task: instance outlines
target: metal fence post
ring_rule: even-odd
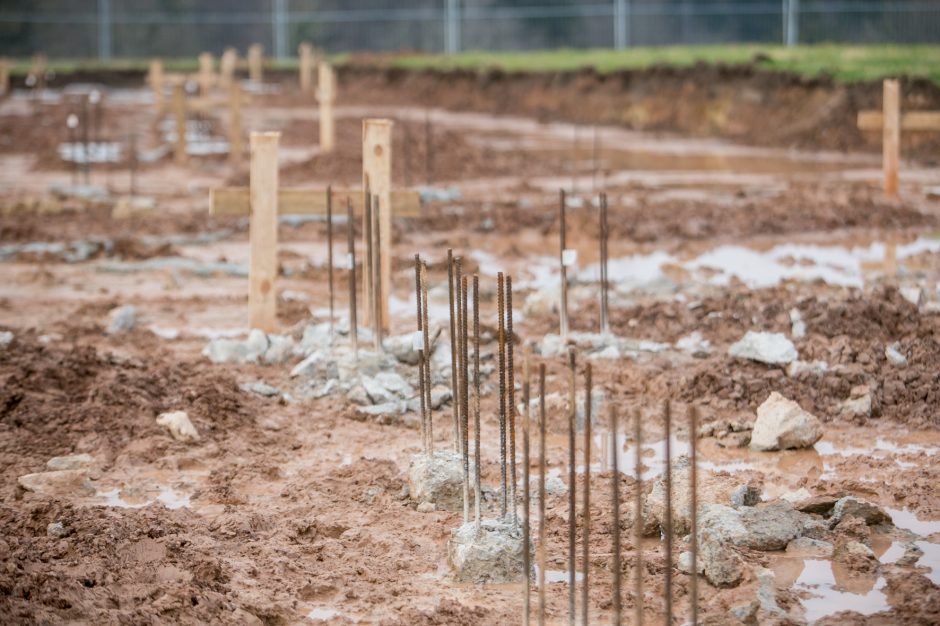
[[[460,27],[459,0],[445,0],[445,11],[444,15],[445,19],[445,31],[444,35],[445,43],[445,52],[449,54],[454,54],[460,51],[461,46],[460,37]]]
[[[785,7],[785,42],[787,47],[792,47],[797,45],[799,41],[799,0],[783,0]]]
[[[98,31],[97,35],[98,45],[98,54],[99,60],[108,61],[112,58],[112,44],[111,33],[112,25],[111,0],[98,0]]]
[[[287,10],[286,8],[287,0],[274,0],[272,7],[272,18],[273,38],[274,56],[278,59],[286,59],[288,56]]]

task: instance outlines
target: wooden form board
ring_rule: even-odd
[[[390,296],[391,276],[391,196],[391,138],[393,122],[387,119],[364,119],[363,124],[363,188],[368,189],[373,196],[378,198],[379,207],[378,236],[380,255],[379,274],[382,288],[381,327],[388,331],[389,315],[388,305]],[[371,318],[370,312],[374,306],[371,297],[372,286],[367,272],[363,275],[364,306],[365,316],[364,323],[368,324]],[[364,223],[363,233],[367,230]]]
[[[933,131],[940,132],[940,111],[918,111],[902,113],[900,121],[900,130],[905,131]],[[860,111],[857,122],[859,129],[869,131],[882,131],[884,124],[884,114],[880,111]]]
[[[317,97],[320,107],[319,113],[320,147],[322,152],[328,153],[333,151],[335,144],[335,131],[333,106],[335,99],[335,74],[331,65],[325,62],[320,62],[318,66],[318,82]]]
[[[275,284],[278,271],[277,261],[278,209],[278,145],[280,132],[253,132],[250,137],[251,155],[249,196],[250,200],[249,247],[249,298],[250,326],[269,332],[276,332],[276,293]]]
[[[278,194],[279,214],[316,215],[326,215],[326,191],[314,189],[279,189]],[[249,192],[248,188],[242,187],[210,189],[210,213],[217,215],[248,215],[251,211]],[[392,210],[394,217],[416,217],[421,215],[420,195],[414,190],[393,190],[391,194]],[[364,209],[363,190],[339,189],[332,189],[334,213],[343,208],[349,199],[356,214],[362,214]]]

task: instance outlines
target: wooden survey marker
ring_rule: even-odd
[[[212,53],[204,52],[199,55],[198,59],[199,71],[197,76],[197,80],[199,87],[200,95],[207,96],[216,82],[216,77],[214,73],[214,59]]]
[[[888,195],[896,195],[898,190],[898,173],[900,162],[900,151],[901,131],[929,131],[940,132],[940,111],[924,111],[901,113],[900,100],[900,88],[897,80],[884,80],[883,85],[883,111],[862,111],[858,113],[857,125],[860,130],[883,131],[883,156],[884,190]]]
[[[276,255],[277,241],[276,232],[278,214],[327,215],[327,191],[315,189],[279,189],[277,183],[277,145],[278,133],[251,133],[251,145],[250,188],[216,188],[210,190],[210,214],[250,215],[250,241],[249,300],[251,327],[268,330],[273,328],[276,315],[275,280],[277,272]],[[396,190],[388,193],[391,210],[395,217],[419,216],[421,212],[420,195],[412,190]],[[364,215],[364,195],[362,190],[338,189],[332,189],[333,204],[341,206],[349,201],[354,210]],[[382,251],[383,260],[387,258],[390,266],[390,249],[386,246]],[[383,289],[384,309],[387,310],[387,293]]]
[[[389,313],[388,306],[391,281],[391,217],[395,209],[391,200],[391,143],[392,121],[387,119],[364,119],[363,124],[363,188],[377,198],[379,210],[379,233],[377,237],[381,254],[379,273],[381,284],[381,292],[382,306],[378,309],[381,316],[381,327],[388,331]],[[363,274],[365,325],[371,320],[370,312],[374,307],[371,296],[372,288],[368,273]]]
[[[276,132],[257,133],[253,132],[250,139],[251,156],[249,193],[251,210],[249,220],[249,298],[250,326],[269,332],[276,331],[276,299],[275,282],[277,273],[278,187],[278,144],[280,133]]]
[[[314,59],[313,48],[309,43],[303,42],[298,46],[299,66],[299,83],[301,92],[307,94],[313,92],[313,81]]]
[[[249,47],[248,54],[249,79],[254,82],[262,82],[263,54],[263,47],[259,44],[254,44]]]

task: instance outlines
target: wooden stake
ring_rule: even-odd
[[[539,407],[539,518],[539,543],[538,550],[539,572],[539,589],[538,622],[539,626],[544,626],[545,621],[546,596],[545,592],[547,531],[545,512],[546,484],[546,422],[545,399],[545,363],[539,363],[539,392],[540,396]]]
[[[253,44],[248,50],[249,79],[253,82],[259,83],[262,81],[263,63],[263,46],[260,44]]]
[[[214,58],[212,54],[207,52],[203,52],[198,57],[199,70],[197,80],[199,85],[200,95],[204,96],[208,96],[215,82],[214,67]]]
[[[306,94],[311,93],[313,89],[313,47],[307,42],[303,42],[298,45],[299,67],[299,83],[301,93]]]
[[[898,194],[898,175],[900,152],[900,95],[899,82],[895,79],[883,81],[883,113],[884,117],[883,140],[884,189],[887,194],[893,196]]]
[[[319,105],[320,148],[322,153],[329,153],[333,151],[335,142],[334,117],[333,109],[336,93],[335,75],[332,66],[325,61],[321,61],[318,66],[318,86],[316,94]]]
[[[224,89],[229,89],[234,82],[234,75],[238,60],[238,52],[233,48],[226,48],[220,60],[220,69],[219,80],[220,86]]]
[[[388,303],[390,294],[391,278],[391,211],[385,209],[391,206],[391,143],[392,121],[385,119],[365,119],[363,123],[363,187],[378,196],[381,209],[377,238],[382,255],[380,259],[381,300],[379,309],[381,313],[380,322],[383,329],[388,330],[389,316]],[[363,285],[365,293],[370,294],[372,287],[371,283]],[[373,305],[370,298],[367,305]],[[375,307],[367,306],[367,310]]]
[[[278,181],[278,145],[280,132],[253,132],[250,137],[251,151],[250,179],[251,213],[249,230],[250,248],[249,289],[250,326],[269,332],[276,330],[276,295],[275,284],[277,273],[278,213],[277,197]]]
[[[173,93],[172,106],[173,114],[176,124],[176,132],[177,136],[174,151],[174,159],[177,164],[181,164],[185,163],[187,159],[186,120],[186,110],[184,86],[182,82],[177,82],[173,87]]]
[[[148,74],[147,81],[153,93],[154,100],[158,115],[165,110],[164,87],[164,73],[162,61],[159,59],[151,59]]]
[[[240,84],[232,82],[228,88],[229,100],[229,116],[230,120],[229,129],[229,160],[230,164],[233,168],[237,168],[241,163],[244,150],[242,135],[242,123],[241,108],[242,92]]]

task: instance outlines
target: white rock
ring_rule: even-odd
[[[167,427],[173,437],[180,441],[198,441],[200,437],[185,411],[176,411],[160,414],[156,420],[157,424],[163,426]]]
[[[523,543],[521,529],[509,521],[484,519],[478,531],[474,522],[463,524],[454,530],[448,546],[448,556],[457,582],[484,583],[512,583],[524,580],[525,576],[523,560]]]
[[[914,286],[909,286],[907,287],[902,287],[898,290],[901,296],[915,306],[919,307],[924,303],[925,299],[924,293],[921,288]]]
[[[203,349],[202,354],[215,363],[257,363],[262,362],[270,364],[282,363],[290,357],[295,343],[291,337],[278,335],[269,335],[258,329],[252,329],[245,341],[222,338],[214,339]]]
[[[872,399],[869,388],[865,384],[851,388],[850,397],[839,404],[840,413],[845,416],[851,417],[855,416],[870,417],[872,409]]]
[[[126,305],[112,309],[109,313],[108,318],[107,334],[118,334],[132,330],[136,324],[137,318],[136,308],[132,305]]]
[[[463,509],[463,466],[461,454],[448,450],[437,450],[430,457],[422,453],[413,456],[409,467],[408,480],[410,498],[419,503],[428,502],[437,509],[456,511]],[[472,466],[469,474],[474,475]]]
[[[801,338],[805,336],[806,330],[806,326],[798,309],[794,308],[790,310],[789,314],[791,322],[791,334],[793,338]]]
[[[47,469],[52,471],[65,470],[71,470],[88,468],[94,465],[95,459],[90,454],[79,454],[53,457],[46,462]]]
[[[794,378],[804,374],[819,376],[828,371],[828,363],[822,360],[807,362],[808,361],[795,360],[787,365],[786,372],[789,377]]]
[[[885,348],[885,356],[890,363],[897,366],[908,366],[908,361],[905,355],[900,350],[900,344],[896,342]]]
[[[17,481],[19,486],[27,491],[48,495],[61,496],[93,493],[94,489],[88,484],[88,469],[69,469],[34,473],[20,476]]]
[[[711,345],[710,341],[704,339],[700,332],[695,331],[678,339],[675,344],[675,348],[696,358],[705,358],[711,353]]]
[[[7,348],[14,338],[14,334],[9,331],[0,331],[0,348]]]
[[[729,355],[738,358],[744,358],[768,364],[787,364],[795,361],[799,356],[793,343],[783,335],[778,333],[748,331],[743,338],[729,347]]]
[[[242,391],[253,393],[266,397],[271,397],[279,395],[279,391],[277,388],[260,381],[241,384],[239,387]]]
[[[785,398],[777,392],[773,392],[758,408],[750,444],[750,449],[764,451],[810,447],[823,436],[822,426],[818,418],[804,410],[795,402]]]

